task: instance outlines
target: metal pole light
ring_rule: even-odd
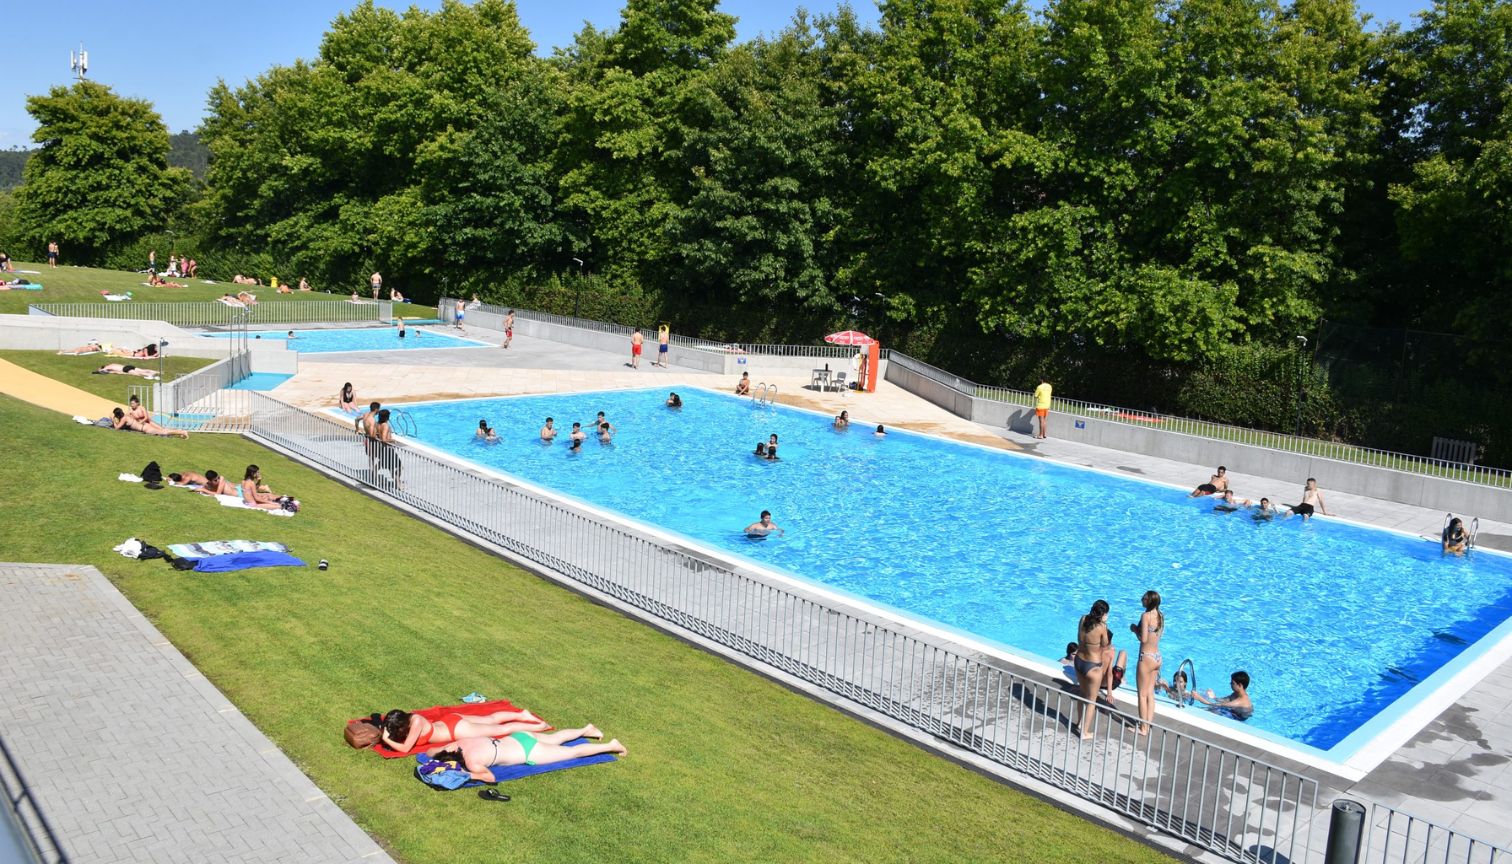
[[[580,297],[585,264],[584,260],[573,256],[572,260],[579,266],[579,277],[576,282],[575,289],[574,318],[580,317]]]

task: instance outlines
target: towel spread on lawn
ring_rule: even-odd
[[[543,765],[490,766],[495,782],[504,782],[554,771],[618,761],[612,753],[602,753],[581,758]],[[453,768],[439,768],[437,761],[423,754],[416,755],[417,765],[414,773],[417,778],[438,790],[450,790],[483,785],[482,781],[474,780],[466,771]],[[577,738],[563,746],[574,747],[589,743],[587,738]],[[438,763],[449,766],[456,763]]]
[[[244,502],[242,498],[231,495],[222,495],[218,494],[213,497],[223,506],[244,509],[262,509],[262,511],[271,515],[287,517],[291,517],[295,515],[293,512],[281,509],[276,510],[259,508],[255,507]]]
[[[242,552],[269,551],[288,552],[289,548],[285,544],[271,541],[219,540],[196,543],[171,544],[168,548],[169,552],[179,558],[198,558]]]
[[[436,706],[411,712],[433,722],[444,715],[453,713],[472,716],[487,715],[498,711],[517,712],[522,710],[505,699],[473,704],[463,704],[448,706]],[[434,745],[428,745],[401,752],[395,751],[381,741],[371,749],[385,758],[396,758],[414,755]]]
[[[198,572],[230,572],[244,569],[285,566],[306,566],[303,561],[284,552],[265,550],[215,555],[198,559],[193,569]]]

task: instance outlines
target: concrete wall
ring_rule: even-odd
[[[1279,484],[1278,494],[1292,490],[1283,500],[1293,504],[1300,496],[1296,494],[1306,477],[1316,477],[1324,491],[1333,490],[1449,512],[1468,514],[1504,522],[1512,520],[1512,490],[1454,480],[1171,432],[1154,425],[1147,426],[1051,412],[1050,433],[1055,438],[1203,466],[1223,464],[1235,472],[1269,478]],[[1004,427],[1027,435],[1034,421],[1032,408],[977,398],[895,364],[887,371],[887,380],[961,417],[986,425]]]

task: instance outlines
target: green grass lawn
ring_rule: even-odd
[[[98,567],[233,701],[342,807],[404,861],[958,861],[1112,862],[1169,860],[1149,848],[978,775],[525,572],[241,438],[206,434],[179,441],[80,427],[53,413],[0,396],[0,421],[11,451],[0,464],[0,489],[12,518],[0,519],[0,547],[9,561],[89,563]],[[339,734],[345,719],[375,710],[450,702],[472,690],[512,700],[560,724],[592,721],[627,744],[630,756],[620,763],[557,773],[510,784],[511,804],[486,806],[469,792],[435,793],[412,778],[409,764],[347,749]],[[163,547],[178,542],[236,538],[284,541],[305,560],[330,559],[331,570],[282,568],[206,576],[122,558],[110,549],[131,535]],[[255,461],[275,491],[299,496],[305,509],[292,520],[226,508],[182,490],[153,491],[114,479],[155,459],[167,470],[212,468],[234,476]]]
[[[135,360],[100,355],[68,356],[45,351],[22,351],[0,350],[0,358],[104,398],[124,402],[129,384],[148,384],[147,379],[118,375],[94,375],[94,370],[107,363],[131,363],[150,369],[158,368],[156,360]],[[164,380],[171,380],[215,362],[209,359],[169,356],[163,359]]]
[[[0,314],[26,314],[28,304],[73,302],[80,303],[104,302],[99,295],[102,290],[118,293],[131,292],[135,302],[209,301],[242,288],[226,282],[206,285],[202,279],[170,279],[187,286],[183,288],[152,287],[145,285],[145,274],[64,265],[50,270],[45,264],[16,262],[17,269],[41,271],[39,275],[24,275],[27,280],[44,285],[43,291],[23,291],[15,290],[0,292]],[[316,292],[281,295],[266,286],[251,288],[261,302],[298,302],[314,300],[332,301],[346,299],[351,291],[332,294]],[[410,317],[435,317],[435,308],[405,303],[395,305],[395,313]]]

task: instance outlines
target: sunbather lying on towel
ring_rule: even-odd
[[[149,273],[149,280],[147,284],[151,286],[162,287],[170,287],[179,288],[186,287],[185,285],[168,281],[160,277],[154,273]]]
[[[493,784],[496,780],[489,768],[493,766],[540,765],[550,764],[607,753],[623,755],[627,750],[616,738],[606,743],[568,747],[562,745],[580,737],[600,740],[602,733],[593,724],[578,728],[560,730],[548,733],[515,732],[504,738],[468,737],[428,750],[427,754],[436,759],[459,762],[475,780]]]
[[[158,346],[154,343],[133,351],[125,348],[117,347],[110,343],[95,340],[78,347],[59,351],[60,355],[80,356],[101,353],[112,356],[129,357],[139,359],[146,359],[155,358],[158,353]]]
[[[118,407],[113,410],[112,425],[114,429],[119,430],[140,432],[146,434],[164,437],[173,437],[188,438],[188,431],[172,429],[162,426],[152,421],[141,422],[128,417],[122,409]]]
[[[130,364],[111,363],[96,369],[93,374],[100,374],[104,375],[115,374],[130,375],[155,380],[158,376],[155,371],[138,367]]]
[[[500,711],[485,715],[447,714],[432,722],[419,715],[396,709],[388,712],[383,719],[382,741],[397,752],[406,753],[422,747],[448,744],[461,738],[497,738],[517,732],[537,732],[549,729],[549,725],[528,711],[511,712]]]

